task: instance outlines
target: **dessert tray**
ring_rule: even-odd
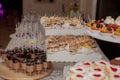
[[[32,76],[29,76],[23,73],[19,72],[14,72],[14,71],[9,69],[6,65],[5,63],[0,63],[0,67],[1,65],[0,70],[0,77],[1,77],[8,80],[33,80],[43,78],[49,75],[50,75],[50,74],[52,71],[52,69],[49,69],[48,71],[41,74],[37,74]]]
[[[93,61],[95,62],[85,61],[76,63],[75,65],[70,67],[67,74],[68,74],[68,77],[67,75],[66,80],[119,80],[120,78],[120,68],[119,66],[111,65],[110,63],[103,60],[99,60],[101,61]]]
[[[34,48],[30,48],[24,47],[26,48],[19,47],[21,48],[16,48],[9,50],[11,49],[4,51],[5,50],[0,51],[1,57],[3,61],[3,62],[0,63],[1,68],[0,69],[0,77],[5,78],[3,79],[18,80],[22,80],[20,79],[25,80],[23,79],[27,80],[31,80],[40,79],[47,76],[52,72],[53,68],[51,64],[51,62],[47,62],[46,58],[46,54],[45,51],[37,48],[36,49]]]
[[[52,16],[48,17],[47,16],[43,16],[43,18],[42,16],[40,21],[45,30],[45,35],[63,35],[67,34],[74,35],[78,35],[83,34],[83,31],[82,30],[84,29],[84,25],[82,25],[80,19],[79,18],[75,18],[63,17]]]
[[[32,75],[34,76],[29,76],[23,73],[19,72],[14,72],[14,71],[9,69],[6,65],[5,63],[1,62],[0,65],[1,66],[0,71],[0,77],[4,79],[11,80],[31,80],[40,79],[45,77],[51,74],[52,70],[53,69],[49,69],[48,71],[41,73],[43,74]]]
[[[105,20],[104,19],[96,20],[91,20],[91,21],[87,23],[86,30],[86,31],[88,34],[89,35],[95,38],[105,41],[116,43],[120,43],[120,16],[119,16],[115,19],[110,16],[107,16]]]
[[[98,46],[94,47],[96,48],[90,48],[92,46],[86,46],[89,47],[89,48],[82,48],[84,47],[80,45],[86,43],[87,45],[87,42],[82,41],[83,40],[84,40],[84,37],[81,39],[81,43],[79,39],[78,41],[77,38],[81,37],[79,36],[88,36],[87,35],[85,30],[85,26],[81,24],[81,21],[77,18],[60,17],[50,16],[52,17],[43,16],[45,17],[42,17],[40,21],[45,30],[46,42],[47,61],[60,62],[75,62],[87,60],[87,59],[91,61],[101,60],[102,58],[101,52],[99,50]],[[65,36],[67,36],[68,37],[68,41],[67,38],[65,40]],[[75,46],[77,46],[77,50],[76,51]],[[71,38],[70,37],[71,36],[76,38]],[[69,37],[70,38],[70,41],[69,43]],[[69,48],[73,48],[72,50]],[[94,45],[94,40],[93,43]],[[51,37],[51,41],[50,39]],[[74,40],[71,40],[72,39]]]
[[[110,42],[116,43],[120,43],[120,37],[118,36],[113,35],[108,33],[107,35],[107,33],[103,33],[99,32],[99,33],[96,31],[88,29],[86,29],[87,34],[97,39]]]

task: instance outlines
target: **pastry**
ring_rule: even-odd
[[[111,16],[107,16],[105,20],[104,21],[105,24],[114,24],[115,23],[113,18]]]
[[[83,74],[74,74],[70,76],[69,79],[70,80],[86,80],[90,79]]]
[[[120,80],[120,74],[110,74],[109,79],[110,80]]]
[[[112,74],[116,73],[120,74],[120,70],[119,66],[109,65],[107,65],[106,68],[106,70],[108,74]]]
[[[100,72],[93,72],[89,73],[89,76],[91,80],[107,80],[105,78],[105,74]]]
[[[101,60],[100,61],[96,61],[94,62],[95,66],[102,67],[100,68],[105,68],[106,64],[107,65],[109,64],[105,61]]]
[[[90,69],[90,72],[100,72],[104,73],[105,71],[103,68],[99,67],[94,67]]]
[[[47,39],[48,39],[46,43],[47,43],[47,47],[45,48],[47,48],[47,52],[50,53],[54,53],[60,51],[66,50],[67,51],[71,53],[69,54],[76,54],[81,53],[81,50],[82,48],[89,49],[97,47],[95,45],[95,41],[89,37],[87,36],[79,36],[69,35],[65,35],[63,36],[48,36]]]
[[[118,57],[116,58],[111,60],[110,62],[111,64],[120,66],[120,57]]]
[[[115,21],[115,24],[119,26],[120,26],[120,16],[118,16]]]
[[[70,74],[81,73],[85,73],[85,69],[82,67],[70,67]]]

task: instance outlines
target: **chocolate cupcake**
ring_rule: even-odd
[[[120,57],[118,57],[116,58],[111,60],[110,62],[111,64],[120,66]]]

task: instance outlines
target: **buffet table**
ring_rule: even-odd
[[[77,20],[66,18],[64,18],[64,21],[61,21],[61,18],[57,17],[56,18],[52,17],[50,19],[53,23],[51,25],[51,21],[49,22],[49,19],[46,25],[45,27],[44,23],[42,26],[37,23],[30,22],[31,23],[25,24],[24,23],[24,22],[16,28],[16,33],[12,35],[10,35],[11,39],[7,46],[5,50],[9,50],[13,49],[17,47],[26,47],[44,49],[46,53],[47,57],[47,61],[53,62],[52,63],[54,69],[50,76],[40,80],[65,80],[68,75],[67,74],[68,71],[71,65],[73,65],[77,62],[90,61],[92,62],[97,61],[104,60],[108,62],[109,62],[108,58],[106,57],[94,39],[89,36],[88,35],[86,32],[86,27],[80,23],[78,19]],[[45,32],[39,28],[45,28]],[[52,53],[48,52],[51,50]],[[41,34],[44,32],[46,34]],[[56,22],[57,19],[58,22]],[[75,21],[74,22],[74,23],[71,22]],[[29,21],[29,19],[27,20]],[[55,22],[54,21],[55,18]],[[57,23],[57,27],[56,25]],[[52,42],[52,46],[51,44]],[[77,44],[77,48],[76,46]],[[44,48],[45,46],[45,50]],[[62,47],[62,51],[61,49]],[[35,27],[37,28],[34,28]]]

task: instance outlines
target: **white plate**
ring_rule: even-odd
[[[100,32],[100,35],[105,36],[112,36],[114,34],[112,33],[104,33]]]

